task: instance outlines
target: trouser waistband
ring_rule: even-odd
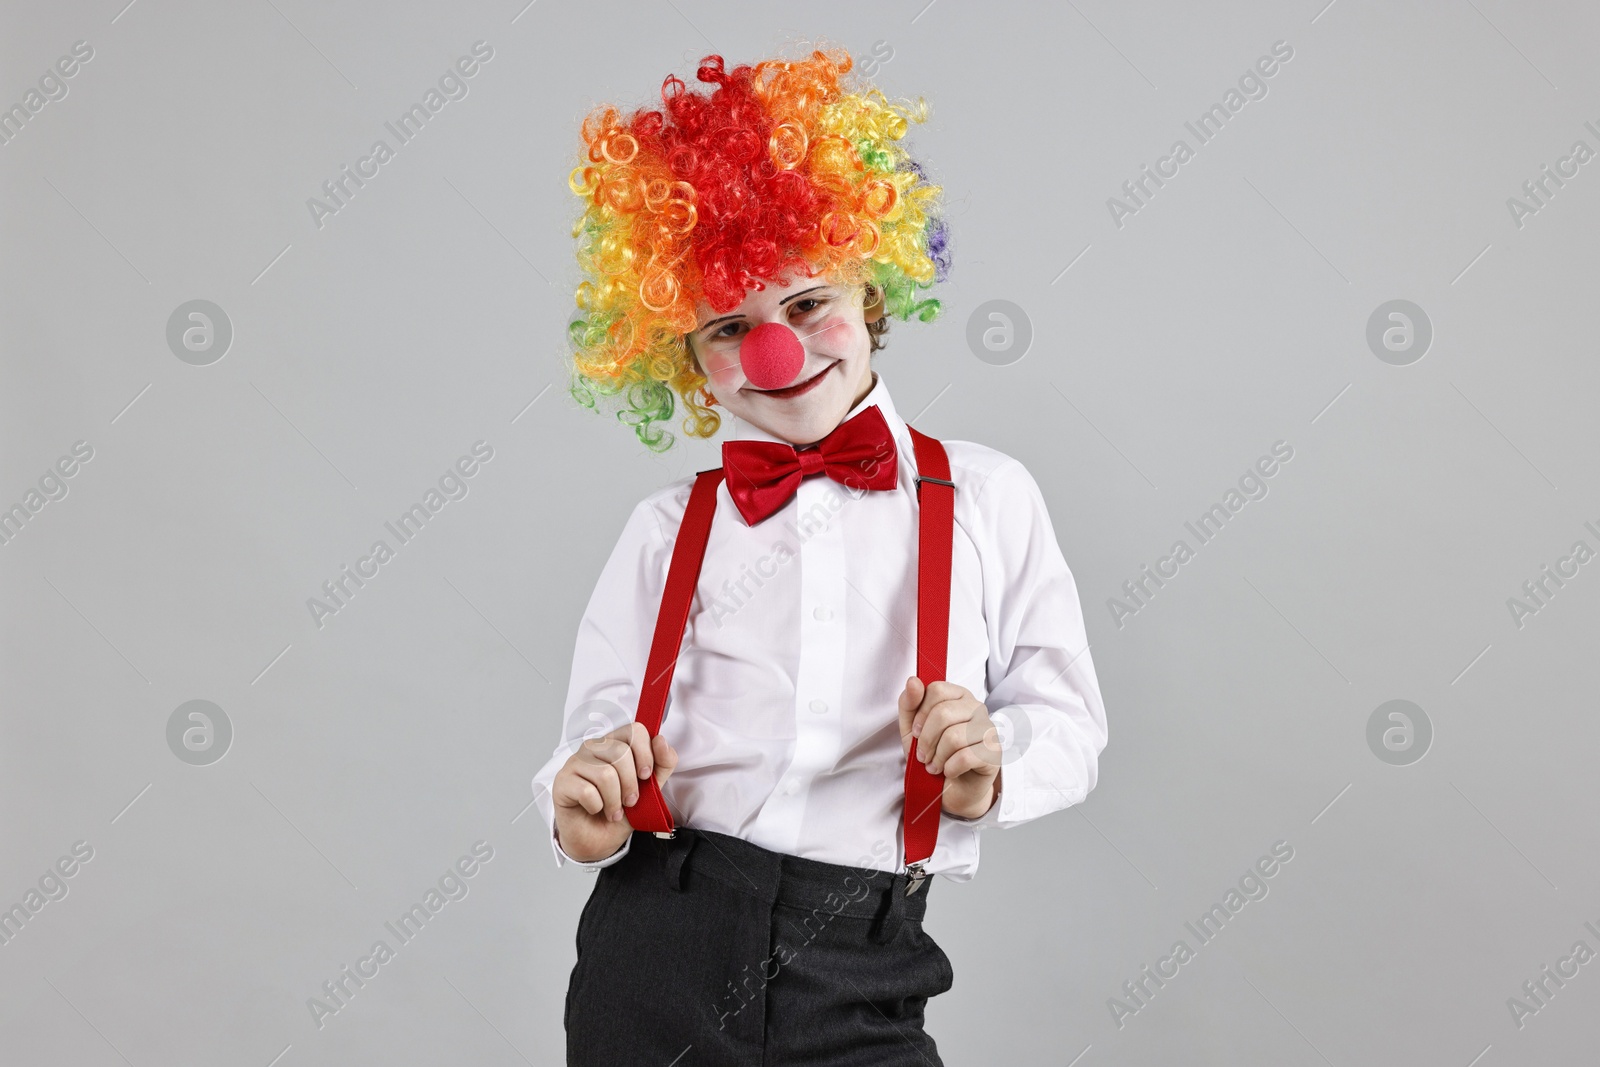
[[[780,853],[724,833],[679,826],[671,839],[656,838],[654,834],[635,830],[630,850],[661,864],[669,887],[684,892],[691,878],[708,877],[771,904],[830,915],[873,920],[870,937],[881,944],[893,939],[904,919],[923,920],[933,878],[928,878],[918,892],[907,897],[908,874],[835,864]]]

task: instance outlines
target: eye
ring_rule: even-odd
[[[724,340],[736,336],[743,327],[744,323],[737,321],[730,321],[716,328],[707,336],[707,340]]]
[[[803,296],[789,306],[790,317],[799,318],[808,318],[813,317],[822,309],[827,309],[827,296]]]

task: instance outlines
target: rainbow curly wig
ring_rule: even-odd
[[[592,410],[599,397],[622,397],[618,415],[653,452],[671,448],[672,435],[655,425],[673,417],[676,393],[688,410],[682,426],[691,437],[710,438],[721,423],[683,339],[696,325],[698,300],[722,314],[740,305],[746,292],[794,267],[849,285],[875,285],[888,315],[932,321],[940,302],[918,295],[948,273],[947,233],[940,216],[939,191],[900,144],[910,123],[926,121],[924,102],[891,103],[874,87],[845,79],[854,64],[847,51],[817,50],[798,62],[775,59],[725,70],[721,55],[702,59],[696,79],[715,88],[696,94],[676,75],[663,80],[661,107],[624,115],[611,105],[598,107],[582,122],[583,160],[571,173],[568,185],[586,204],[573,229],[583,279],[575,292],[579,313],[568,329],[573,350],[571,395]]]

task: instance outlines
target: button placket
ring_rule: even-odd
[[[786,529],[799,543],[800,604],[797,620],[800,640],[794,692],[794,740],[790,759],[758,815],[756,828],[766,843],[780,850],[798,850],[809,782],[836,763],[842,742],[839,716],[829,713],[840,707],[846,654],[844,626],[831,605],[840,604],[846,588],[843,512],[850,501],[840,486],[823,476],[802,481],[795,498],[794,520]]]

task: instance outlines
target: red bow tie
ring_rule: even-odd
[[[876,404],[845,421],[814,446],[800,449],[784,442],[762,441],[726,441],[722,446],[726,483],[733,501],[748,525],[756,525],[784,505],[794,495],[802,479],[820,472],[850,488],[886,490],[897,486],[897,452],[891,430]]]

